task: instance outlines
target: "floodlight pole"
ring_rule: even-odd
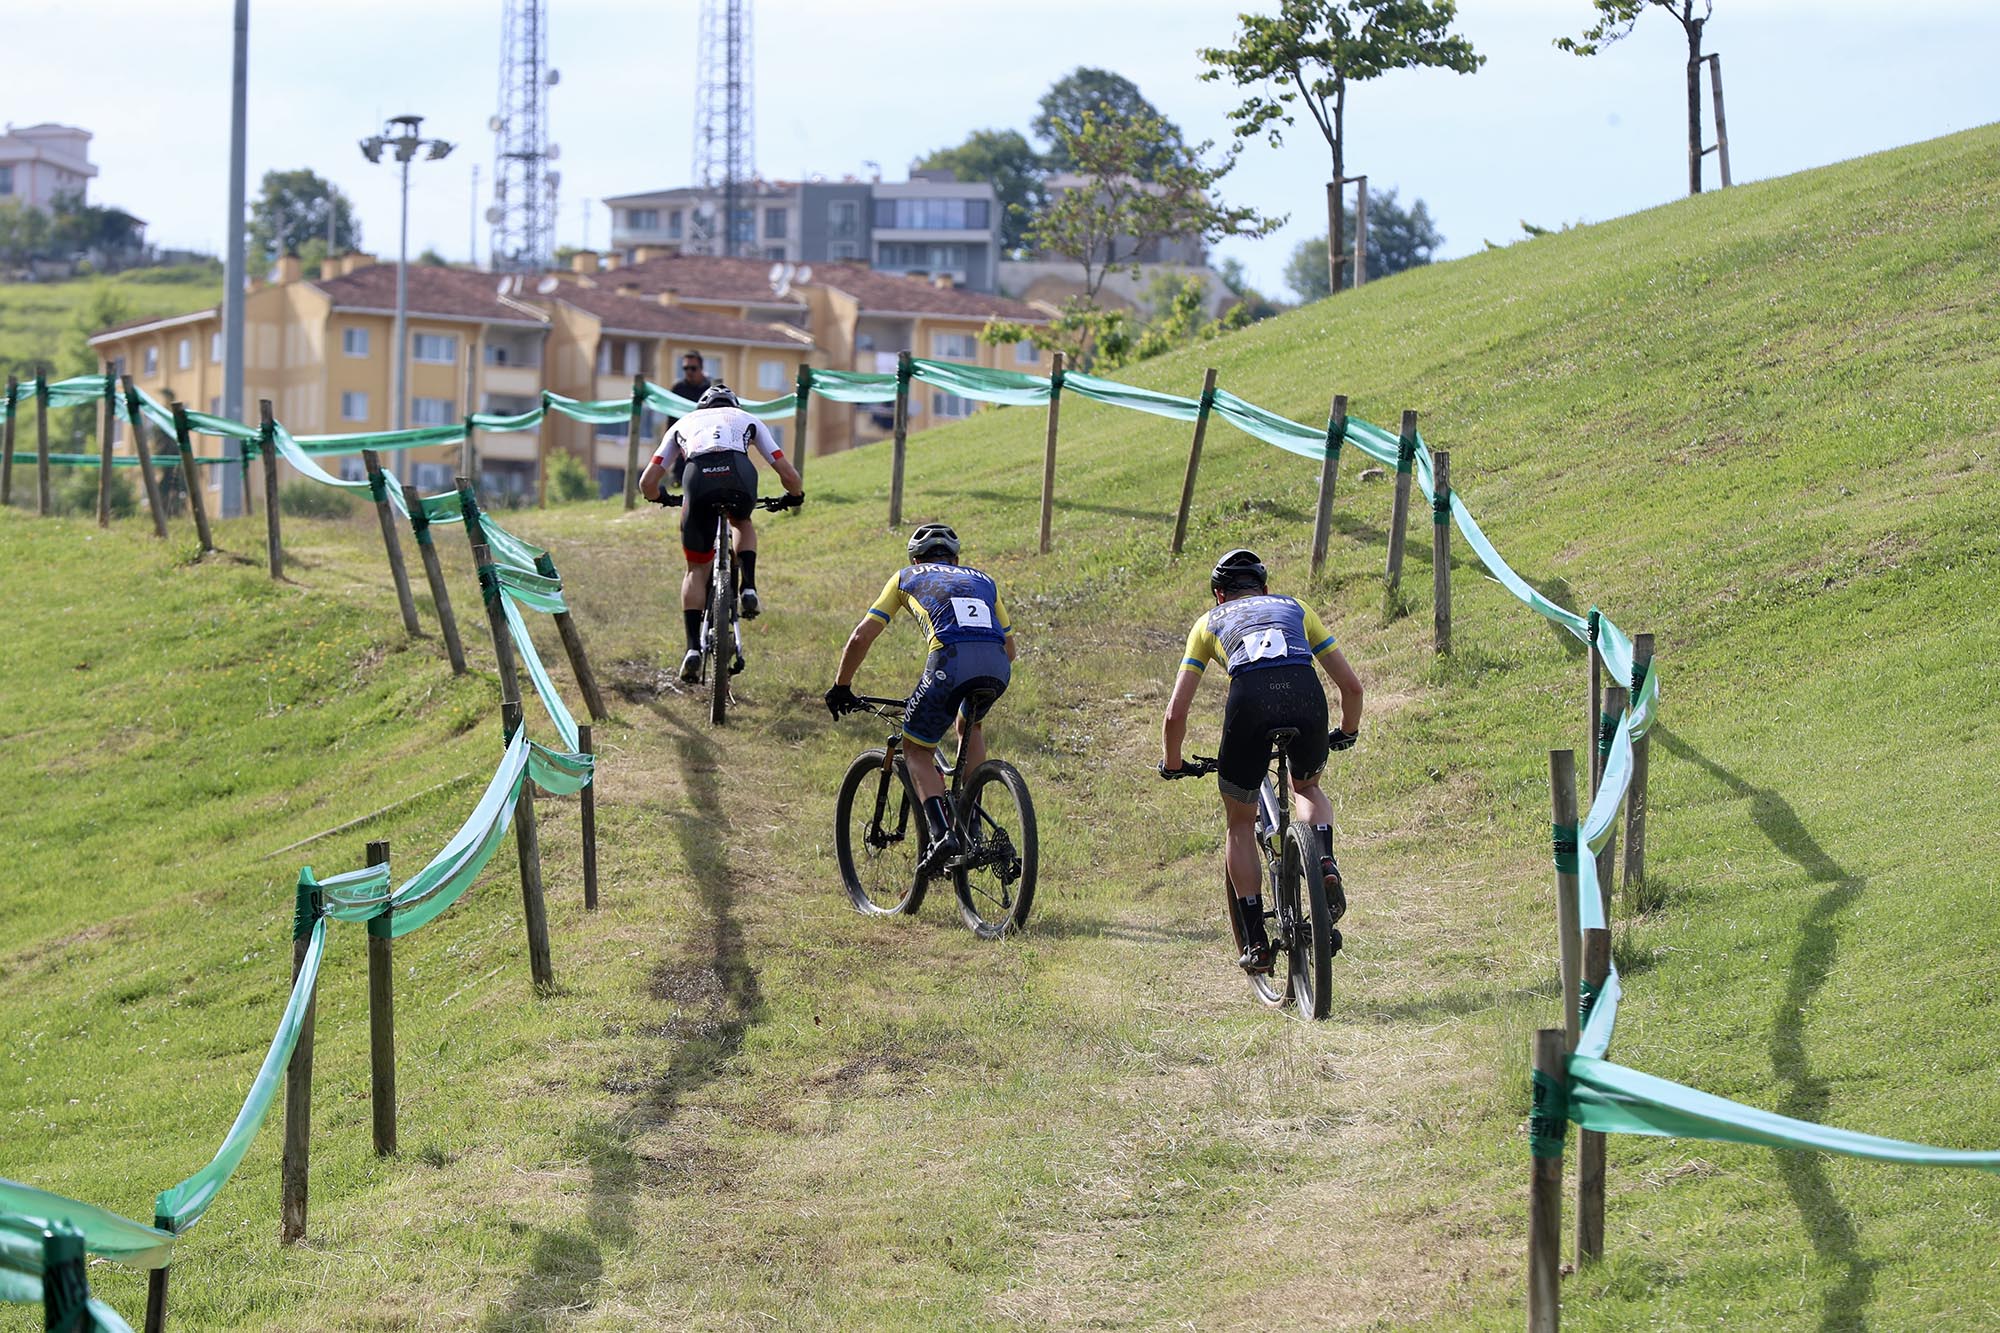
[[[400,171],[400,226],[393,336],[395,347],[392,359],[392,429],[401,430],[407,426],[407,269],[409,166],[419,149],[427,149],[427,160],[438,160],[448,155],[455,145],[439,139],[424,140],[419,132],[423,117],[414,115],[392,117],[382,134],[360,142],[362,153],[371,163],[380,161],[383,150],[393,146]]]
[[[228,207],[225,252],[225,289],[223,301],[224,379],[220,414],[231,421],[242,421],[244,396],[245,242],[248,0],[235,0]],[[227,514],[241,511],[240,479],[237,467],[223,468],[223,512]],[[225,455],[233,459],[242,456],[243,442],[232,439],[225,441]]]

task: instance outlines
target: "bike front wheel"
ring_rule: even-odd
[[[842,782],[836,802],[836,851],[842,882],[855,908],[868,916],[917,912],[928,883],[916,873],[925,840],[923,817],[901,761],[886,766],[884,749],[878,747],[864,752],[854,760]]]
[[[1294,823],[1287,828],[1283,849],[1282,886],[1294,923],[1287,961],[1292,991],[1301,1017],[1316,1020],[1327,1018],[1332,1005],[1332,960],[1338,935],[1320,870],[1319,857],[1310,828]]]
[[[710,575],[708,617],[708,669],[710,680],[710,719],[713,726],[725,724],[730,684],[729,664],[734,645],[731,633],[732,555],[726,520],[719,520],[715,552]]]
[[[1002,760],[987,760],[972,775],[959,801],[958,826],[964,847],[952,877],[964,924],[982,939],[997,939],[1025,924],[1032,902],[1038,872],[1038,838],[1035,812],[1027,785],[1017,770]]]

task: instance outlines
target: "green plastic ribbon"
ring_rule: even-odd
[[[1529,1125],[1531,1153],[1535,1158],[1558,1159],[1563,1155],[1569,1117],[1565,1088],[1550,1076],[1539,1070],[1532,1070],[1532,1098]]]
[[[1577,873],[1578,841],[1578,829],[1576,823],[1552,823],[1551,828],[1552,845],[1555,869],[1560,873],[1573,874]]]
[[[113,1262],[140,1268],[162,1268],[172,1261],[176,1238],[168,1231],[148,1226],[90,1204],[74,1200],[10,1180],[0,1179],[0,1230],[37,1233],[64,1222],[81,1230],[88,1251]]]

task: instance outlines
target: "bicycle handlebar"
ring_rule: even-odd
[[[796,507],[803,502],[803,494],[795,498],[788,493],[780,496],[760,498],[755,501],[756,506],[770,512],[777,512]],[[662,487],[658,499],[654,502],[666,507],[682,507],[685,499],[684,493],[673,492]]]

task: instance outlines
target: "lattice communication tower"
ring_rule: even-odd
[[[485,217],[492,227],[490,252],[492,268],[502,271],[532,271],[548,268],[553,264],[559,173],[549,165],[559,157],[559,148],[548,139],[547,110],[549,90],[559,82],[559,73],[548,64],[546,3],[542,0],[504,0],[498,110],[488,123],[495,134],[494,194]]]
[[[695,185],[722,192],[722,214],[707,230],[708,238],[720,240],[721,254],[734,255],[754,237],[744,235],[748,204],[738,203],[755,177],[751,0],[702,0],[698,32],[697,85],[692,163]]]

